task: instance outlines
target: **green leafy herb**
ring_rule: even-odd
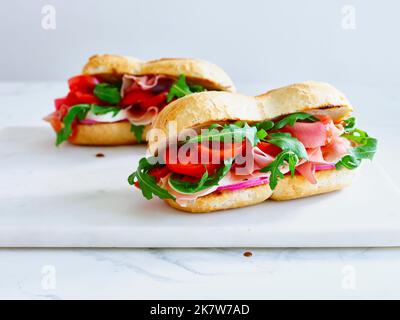
[[[372,160],[376,152],[377,148],[377,139],[371,137],[367,137],[364,143],[352,149],[352,154],[358,159],[367,159]]]
[[[243,127],[238,126],[234,124],[226,124],[223,126],[219,125],[215,126],[210,126],[208,130],[200,135],[191,138],[186,141],[186,143],[200,142],[204,141],[208,141],[235,142],[241,142],[246,138],[254,145],[258,144],[257,130],[255,127],[251,127],[245,122]]]
[[[269,134],[265,131],[267,130],[261,129],[257,131],[257,138],[261,140],[265,139],[268,135]]]
[[[97,115],[101,115],[109,113],[113,113],[113,117],[115,117],[121,110],[121,108],[117,107],[107,106],[91,105],[91,109],[90,110],[93,114]]]
[[[275,145],[279,147],[284,151],[291,151],[295,154],[296,154],[298,158],[308,159],[307,152],[304,146],[299,140],[287,133],[275,132],[277,133],[272,133],[268,135],[267,141],[270,143]]]
[[[277,146],[281,148],[282,150],[277,156],[274,161],[259,171],[264,172],[271,172],[269,180],[269,184],[272,190],[276,188],[278,181],[284,177],[284,174],[280,171],[280,167],[287,162],[290,172],[293,177],[295,172],[295,167],[301,157],[303,159],[308,159],[307,152],[303,144],[297,139],[293,137],[288,133],[283,133],[277,132],[269,134],[266,141]]]
[[[139,162],[138,169],[128,177],[128,183],[133,186],[137,180],[144,197],[149,200],[153,198],[153,195],[157,196],[162,199],[171,199],[175,200],[175,197],[166,190],[160,187],[157,183],[155,177],[148,174],[149,170],[157,166],[157,164],[151,164],[155,158],[146,159],[148,158],[142,158]]]
[[[100,99],[101,100],[107,102],[111,104],[117,104],[120,102],[121,98],[120,92],[120,88],[116,85],[104,83],[99,83],[101,84],[97,84],[94,90],[94,95]]]
[[[336,163],[336,169],[340,169],[343,167],[347,168],[348,169],[354,169],[358,167],[360,165],[361,161],[352,155],[345,155],[343,158]]]
[[[349,154],[344,156],[341,160],[336,163],[336,168],[339,169],[343,167],[350,169],[354,169],[358,167],[361,163],[361,159],[367,159],[372,160],[376,152],[377,148],[377,139],[369,136],[366,132],[356,128],[354,128],[355,124],[355,117],[344,120],[345,126],[345,133],[341,136],[356,144],[356,146],[349,151]]]
[[[178,79],[171,87],[167,96],[167,102],[171,101],[175,98],[180,98],[187,95],[197,92],[200,92],[205,91],[205,88],[199,85],[189,85],[186,83],[186,79],[185,75],[181,74]]]
[[[64,117],[63,122],[64,126],[57,134],[56,145],[58,146],[63,142],[67,140],[71,136],[72,132],[72,123],[73,123],[75,119],[82,120],[86,117],[88,112],[90,111],[91,105],[86,104],[82,104],[80,105],[76,105],[69,109],[68,114]]]
[[[306,120],[310,122],[314,122],[319,121],[317,118],[310,114],[306,113],[294,113],[285,117],[279,121],[275,123],[274,129],[278,130],[282,128],[287,125],[293,126],[298,120]]]
[[[256,128],[259,130],[264,129],[262,130],[268,131],[275,127],[273,126],[275,125],[273,121],[271,121],[267,120],[269,121],[264,121],[260,123],[258,123],[256,124]]]
[[[269,184],[271,189],[274,190],[277,186],[279,179],[284,179],[284,174],[280,171],[280,167],[287,162],[292,176],[294,176],[295,171],[295,167],[299,160],[299,159],[295,152],[288,150],[283,150],[275,159],[275,160],[265,167],[260,170],[262,172],[271,172],[269,179]]]
[[[143,134],[145,126],[143,125],[137,125],[131,124],[131,132],[134,133],[135,136],[138,143],[141,143],[143,139]]]
[[[346,133],[354,129],[356,124],[356,119],[355,117],[351,117],[347,119],[346,119],[342,122],[344,122],[344,127],[345,133]]]
[[[172,175],[169,180],[170,185],[176,190],[183,193],[195,193],[214,186],[218,185],[219,181],[228,173],[231,168],[233,160],[229,159],[224,161],[224,166],[219,169],[216,173],[209,177],[207,170],[203,175],[201,179],[197,182],[182,181],[179,177],[179,175]]]

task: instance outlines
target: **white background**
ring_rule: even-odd
[[[0,63],[0,80],[63,80],[80,71],[88,56],[98,53],[112,53],[135,56],[141,59],[155,59],[161,57],[194,57],[201,58],[220,64],[238,82],[259,82],[261,87],[274,83],[283,84],[310,79],[335,83],[354,82],[381,83],[392,82],[399,83],[400,59],[400,48],[398,39],[400,2],[395,0],[365,1],[357,0],[289,0],[277,1],[255,0],[195,0],[148,0],[144,1],[132,0],[29,0],[2,1],[0,17],[1,58]],[[43,5],[53,5],[56,10],[56,30],[45,30],[42,26],[42,9]],[[348,25],[345,12],[348,5],[355,8],[355,29],[345,29],[342,25]]]

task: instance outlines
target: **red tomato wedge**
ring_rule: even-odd
[[[277,146],[267,142],[259,142],[257,145],[258,148],[265,153],[274,157],[278,155],[281,151],[281,150],[282,149]]]
[[[152,96],[151,92],[141,91],[132,91],[124,96],[120,103],[121,106],[125,106],[132,105],[144,102],[145,101],[152,98],[153,94]]]
[[[105,103],[100,101],[94,94],[82,91],[71,91],[67,96],[67,97],[65,101],[67,105],[72,106],[79,104],[99,104],[104,105]]]
[[[199,163],[201,158],[201,152],[197,146],[193,150],[194,154],[193,157],[198,159],[194,163],[186,162],[179,161],[178,157],[172,157],[169,149],[166,150],[165,157],[167,166],[172,172],[192,177],[201,178],[206,171],[211,175],[220,167],[220,164],[207,163],[205,164]]]
[[[91,92],[99,82],[99,81],[96,77],[88,75],[80,75],[72,77],[68,81],[69,87],[71,91],[76,91],[80,90],[84,91]]]

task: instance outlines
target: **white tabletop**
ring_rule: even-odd
[[[242,249],[0,249],[0,298],[51,299],[90,298],[168,298],[172,299],[207,298],[251,298],[255,299],[272,298],[400,298],[400,250],[396,248],[320,249]],[[398,111],[399,97],[385,94],[384,90],[373,86],[352,85],[346,92],[357,107],[362,125],[377,136],[384,147],[380,151],[380,162],[386,167],[392,167],[399,149],[397,139],[399,131]],[[34,83],[1,83],[0,88],[0,103],[2,110],[0,117],[0,127],[11,126],[43,125],[39,118],[52,109],[51,100],[65,93],[65,83]],[[376,115],[376,101],[385,112],[385,119]],[[390,177],[398,188],[399,173],[394,169]],[[257,93],[253,86],[247,86],[247,91],[242,88],[245,93]],[[247,257],[242,254],[248,250],[253,256]]]

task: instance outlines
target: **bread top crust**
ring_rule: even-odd
[[[315,114],[326,114],[331,116],[334,121],[340,121],[348,117],[352,113],[353,109],[349,101],[344,94],[328,83],[312,81],[305,81],[307,82],[298,83],[275,89],[269,91],[256,97],[256,98],[271,114],[271,119],[297,112],[309,112]]]
[[[208,90],[219,90],[233,92],[237,91],[231,79],[221,68],[214,64],[203,60],[183,58],[165,58],[147,62],[131,57],[103,54],[105,55],[97,55],[90,57],[83,69],[81,73],[91,75],[121,75],[125,74],[138,75],[159,74],[177,78],[183,73],[187,78],[189,83],[191,82],[205,86]]]
[[[334,121],[338,122],[349,116],[353,109],[346,97],[334,87],[326,83],[318,82],[303,82],[272,90],[256,97],[252,97],[226,92],[203,92],[190,95],[179,99],[171,103],[161,111],[152,127],[163,132],[164,136],[168,138],[169,122],[175,121],[176,129],[178,133],[185,129],[201,126],[217,122],[235,121],[240,120],[250,122],[256,122],[275,119],[296,112],[306,112],[314,114],[325,114],[331,116]],[[155,135],[149,135],[149,153],[155,153],[159,146],[165,142],[155,130]]]

